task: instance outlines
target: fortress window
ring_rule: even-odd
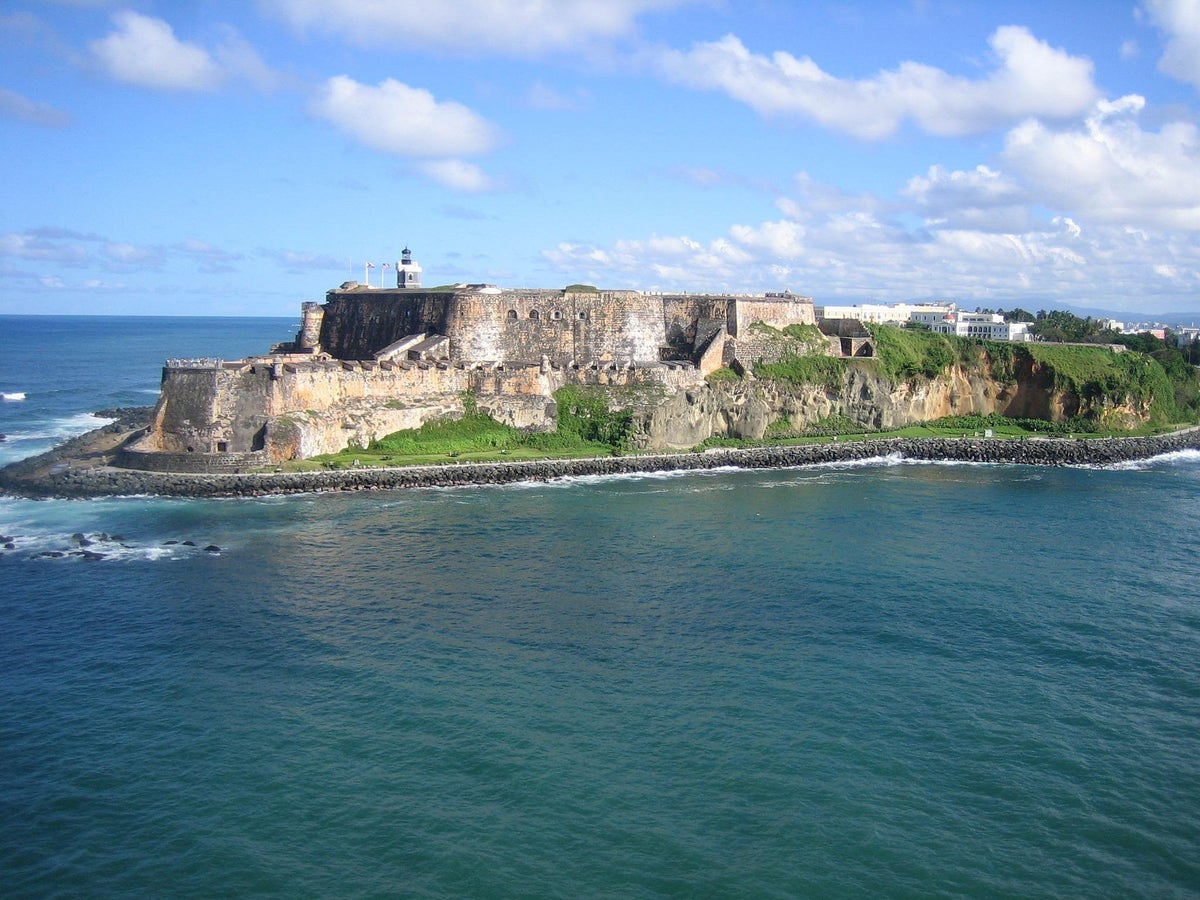
[[[529,312],[529,318],[532,320],[538,320],[540,317],[539,310],[534,309]]]
[[[560,320],[562,317],[562,312],[559,310],[553,310],[551,313],[551,320]]]
[[[586,311],[582,311],[578,313],[578,319],[581,321],[587,321],[588,315]]]
[[[510,320],[516,320],[518,317],[518,312],[514,309],[510,309],[507,313],[507,318]]]

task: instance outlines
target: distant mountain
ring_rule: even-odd
[[[1129,325],[1136,323],[1159,323],[1170,326],[1187,327],[1200,326],[1200,312],[1187,311],[1181,312],[1143,312],[1107,310],[1063,304],[1061,308],[1080,316],[1090,316],[1094,318],[1111,318]]]
[[[1001,307],[1007,310],[1018,307],[1035,314],[1040,309],[1056,309],[1068,311],[1078,316],[1105,319],[1113,319],[1127,325],[1156,323],[1169,326],[1184,327],[1200,327],[1200,311],[1166,312],[1145,312],[1109,310],[1061,303],[1050,305],[1018,303]],[[967,309],[975,308],[968,302],[962,302],[959,307]]]

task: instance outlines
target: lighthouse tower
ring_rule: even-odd
[[[421,278],[422,270],[421,266],[412,260],[412,251],[406,247],[402,250],[402,260],[396,264],[397,288],[412,288],[419,289],[421,285]]]

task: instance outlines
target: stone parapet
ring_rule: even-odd
[[[265,451],[234,453],[178,453],[151,451],[126,448],[119,452],[115,464],[122,468],[152,472],[205,474],[236,473],[268,465],[271,461]]]

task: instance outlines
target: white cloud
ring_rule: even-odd
[[[186,258],[197,263],[199,270],[206,272],[232,272],[230,263],[243,257],[197,239],[189,239],[170,247],[137,244],[127,241],[110,239],[98,234],[84,233],[60,227],[42,227],[0,235],[0,258],[15,258],[84,269],[102,268],[107,271],[124,272],[139,270],[158,270],[168,263],[180,258]]]
[[[1200,90],[1200,4],[1194,0],[1144,0],[1143,6],[1150,18],[1167,38],[1166,48],[1159,64],[1160,70],[1182,81],[1188,82]]]
[[[892,301],[949,297],[970,306],[1049,308],[1070,304],[1121,310],[1157,311],[1187,306],[1200,288],[1200,246],[1186,233],[1103,223],[1082,227],[1067,215],[1038,223],[1029,215],[1023,228],[1007,232],[965,226],[908,226],[879,212],[884,205],[875,198],[846,196],[803,177],[798,180],[799,196],[778,201],[784,217],[753,224],[731,224],[727,234],[708,241],[665,235],[615,241],[611,247],[566,242],[542,253],[546,262],[569,278],[622,287],[670,290],[775,290],[785,286],[829,303],[838,299]],[[1013,189],[1010,180],[988,168],[959,173],[936,170],[909,183],[924,184],[924,194],[948,205],[956,192],[970,203],[1003,203]],[[810,202],[810,194],[822,197],[820,204]]]
[[[236,271],[236,267],[232,263],[242,259],[242,255],[224,250],[208,242],[193,238],[189,238],[176,245],[174,249],[193,259],[199,271],[208,274],[222,274]]]
[[[110,264],[124,268],[158,268],[162,262],[162,252],[156,248],[146,247],[123,242],[106,242],[101,249],[102,254]]]
[[[93,57],[105,73],[117,81],[157,90],[211,91],[232,79],[243,79],[263,91],[274,89],[279,80],[248,43],[230,26],[222,26],[222,39],[211,52],[200,45],[179,40],[167,21],[130,11],[121,11],[112,15],[117,30],[89,45]]]
[[[966,227],[986,231],[1012,232],[1029,227],[1030,219],[1028,208],[1029,198],[1023,187],[1007,176],[982,164],[970,171],[949,171],[935,164],[922,176],[912,177],[901,193],[911,199],[929,224],[944,227]]]
[[[388,78],[376,87],[360,84],[344,74],[329,79],[321,88],[310,105],[310,113],[334,124],[337,128],[372,149],[404,156],[444,157],[481,154],[490,150],[496,139],[494,126],[463,104],[452,101],[439,102],[427,91]]]
[[[734,224],[730,229],[730,234],[737,243],[751,250],[758,251],[759,255],[788,260],[803,257],[805,250],[806,228],[798,222],[785,219],[773,222],[765,222],[757,227]]]
[[[429,160],[418,164],[417,169],[428,177],[454,190],[466,193],[481,193],[495,188],[494,182],[480,169],[473,164],[457,159]]]
[[[265,0],[265,4],[298,30],[334,33],[362,45],[407,48],[425,45],[461,53],[484,51],[507,56],[530,56],[576,48],[587,49],[595,42],[611,40],[633,33],[637,17],[646,12],[675,7],[687,0],[527,0],[515,3],[510,0],[457,0],[432,4],[421,0]]]
[[[1200,231],[1200,133],[1191,122],[1168,122],[1157,132],[1142,131],[1136,120],[1145,102],[1134,94],[1112,102],[1100,101],[1081,129],[1053,130],[1033,119],[1014,128],[1007,136],[1003,159],[1044,205],[1052,206],[1084,222],[1122,224],[1155,228]]]
[[[59,235],[54,229],[44,233],[40,230],[22,232],[12,232],[0,235],[0,257],[9,257],[29,260],[55,262],[70,265],[81,265],[86,263],[90,252],[76,241],[80,237],[68,232]]]
[[[531,85],[526,94],[526,102],[531,108],[546,111],[576,111],[582,108],[588,98],[584,92],[578,91],[572,96],[563,93],[539,81]]]
[[[130,11],[121,11],[112,16],[118,30],[90,44],[93,55],[109,75],[116,80],[143,87],[170,90],[213,90],[224,80],[221,70],[208,52],[199,46],[179,41],[166,21]]]
[[[337,259],[327,254],[319,254],[306,251],[259,249],[259,254],[265,257],[273,259],[282,267],[290,271],[296,272],[313,270],[318,271],[329,271],[345,269],[346,261]]]
[[[667,78],[694,88],[720,90],[765,116],[797,116],[810,119],[825,127],[867,139],[880,139],[895,133],[906,119],[928,132],[943,136],[961,136],[980,133],[1031,115],[1062,119],[1087,110],[1099,95],[1092,79],[1092,63],[1037,40],[1026,28],[1007,26],[997,29],[989,40],[999,65],[981,81],[962,78],[924,64],[907,62],[867,80],[840,79],[823,71],[810,57],[798,58],[781,50],[768,57],[751,53],[734,34],[713,42],[696,44],[689,52],[663,51],[657,60]]]
[[[7,116],[35,125],[52,128],[65,126],[71,123],[70,115],[49,105],[32,101],[17,92],[0,88],[0,116]]]
[[[671,170],[671,174],[694,185],[702,187],[711,187],[721,184],[727,177],[724,173],[707,167],[689,166],[678,166]]]
[[[281,86],[282,80],[279,74],[270,68],[254,49],[236,30],[229,26],[222,26],[222,40],[212,53],[225,74],[229,77],[247,82],[260,92],[268,93]]]

